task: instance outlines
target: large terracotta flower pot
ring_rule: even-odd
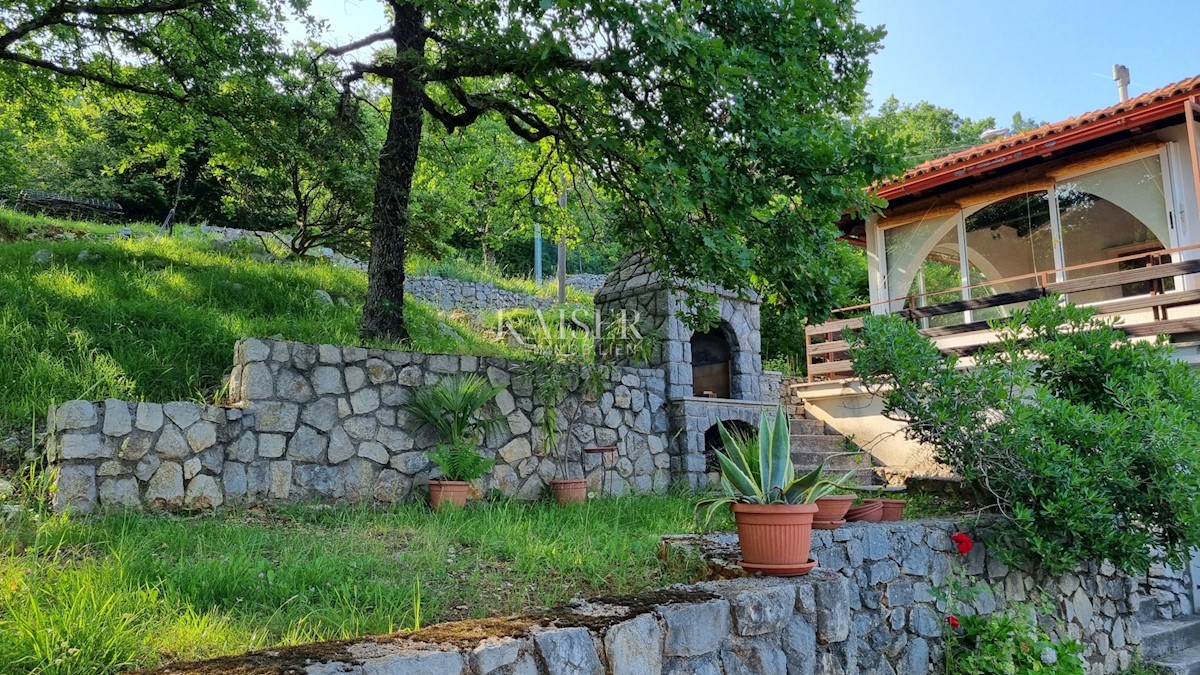
[[[899,521],[903,519],[903,512],[905,507],[906,501],[902,499],[879,498],[863,500],[867,503],[878,503],[882,505],[882,521]]]
[[[829,495],[818,498],[815,503],[819,511],[813,516],[813,529],[836,529],[845,523],[845,515],[855,498],[855,495]]]
[[[564,480],[551,480],[550,484],[554,495],[559,504],[576,504],[586,502],[588,485],[586,479],[566,479]]]
[[[809,558],[813,518],[819,508],[814,504],[769,504],[765,505],[734,503],[732,509],[737,527],[738,537],[743,559],[739,564],[746,569],[773,576],[796,576],[806,574],[816,566],[816,561]]]
[[[847,512],[846,521],[878,522],[881,520],[883,512],[883,505],[878,503],[865,503],[861,505],[851,507]]]
[[[429,480],[429,493],[431,507],[435,510],[439,510],[445,505],[460,507],[465,506],[469,492],[470,484],[464,481],[441,480]]]

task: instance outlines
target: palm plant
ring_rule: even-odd
[[[448,479],[470,481],[479,478],[491,468],[495,461],[480,456],[476,448],[480,432],[486,433],[497,428],[503,418],[499,416],[478,419],[478,412],[502,390],[504,386],[492,386],[481,376],[472,374],[454,376],[418,389],[400,408],[432,426],[444,440],[429,455]]]
[[[773,422],[769,422],[765,411],[761,417],[758,433],[732,433],[718,421],[718,428],[726,450],[715,453],[721,468],[723,495],[702,500],[697,506],[697,510],[707,506],[707,523],[718,507],[736,502],[751,504],[809,504],[839,489],[844,489],[855,476],[856,470],[852,469],[842,476],[832,480],[823,478],[825,461],[834,457],[858,455],[857,452],[835,454],[825,458],[816,468],[798,478],[791,457],[790,424],[788,417],[779,405]]]

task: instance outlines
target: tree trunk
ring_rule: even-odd
[[[403,315],[405,247],[410,196],[421,137],[423,118],[422,83],[412,70],[401,69],[391,80],[391,108],[386,139],[381,150],[372,212],[371,255],[368,271],[368,290],[360,329],[363,337],[401,341],[409,338]],[[398,66],[423,62],[425,37],[422,11],[410,3],[391,3],[395,10],[393,26]]]

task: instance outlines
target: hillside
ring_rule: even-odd
[[[265,254],[257,240],[217,241],[194,228],[179,227],[174,237],[157,237],[153,226],[130,227],[40,219],[0,210],[0,384],[0,440],[40,425],[48,404],[73,398],[147,400],[211,400],[218,396],[237,339],[248,336],[277,336],[307,342],[358,344],[357,324],[366,287],[365,273],[321,260],[284,262]],[[412,298],[405,304],[412,340],[406,345],[367,343],[374,346],[435,352],[514,356],[514,352],[483,327],[488,318],[438,311]],[[512,279],[507,284],[511,289],[546,293],[527,281]],[[477,280],[495,279],[460,264],[457,272]],[[573,291],[572,300],[587,297]]]

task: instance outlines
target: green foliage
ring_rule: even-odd
[[[577,509],[564,510],[543,504],[501,501],[434,515],[417,503],[383,509],[294,507],[269,513],[239,512],[208,518],[181,519],[141,513],[113,513],[84,520],[26,513],[0,527],[0,656],[5,674],[104,673],[293,644],[383,634],[446,620],[513,614],[590,595],[643,592],[700,578],[700,565],[694,560],[657,560],[658,537],[664,532],[684,532],[692,527],[693,496],[680,495],[591,500]]]
[[[498,416],[480,418],[478,413],[504,389],[504,385],[491,386],[484,377],[473,374],[455,375],[417,389],[400,407],[420,420],[432,426],[446,442],[437,446],[429,455],[441,469],[447,479],[471,481],[481,477],[495,462],[479,456],[477,448],[480,434],[498,428],[504,417]]]
[[[710,520],[717,508],[734,502],[756,504],[811,504],[821,497],[843,488],[853,479],[857,470],[851,470],[841,477],[831,480],[824,478],[824,464],[829,458],[856,455],[860,453],[838,453],[823,459],[817,467],[803,476],[797,477],[791,458],[790,421],[782,406],[777,406],[774,422],[769,422],[765,412],[761,415],[758,433],[732,433],[718,420],[718,427],[725,449],[716,452],[722,475],[723,496],[705,499],[698,504],[697,510],[707,507],[706,522]]]
[[[1075,640],[1055,641],[1039,623],[1037,613],[1031,605],[1018,603],[1004,611],[986,616],[962,616],[960,631],[947,630],[946,641],[947,675],[992,675],[996,673],[1010,673],[1014,675],[1083,675],[1086,671],[1079,655],[1084,646]]]
[[[975,366],[963,370],[955,357],[944,355],[912,325],[894,316],[869,317],[860,335],[851,338],[855,372],[883,398],[884,414],[906,422],[905,436],[933,447],[937,457],[979,490],[979,499],[1002,515],[996,535],[997,548],[1012,561],[1026,557],[1054,573],[1067,571],[1086,560],[1107,560],[1130,573],[1145,571],[1158,554],[1173,564],[1187,559],[1189,548],[1200,544],[1200,381],[1185,363],[1171,360],[1171,346],[1164,341],[1133,341],[1089,309],[1065,305],[1053,296],[1035,302],[995,325],[1000,340],[977,354]]]
[[[428,452],[429,456],[438,467],[447,480],[460,481],[473,481],[485,475],[495,465],[495,460],[485,458],[480,455],[476,446],[472,444],[437,444],[435,450]]]
[[[79,398],[171,401],[209,397],[218,390],[230,363],[233,344],[242,337],[280,335],[300,342],[357,344],[356,321],[366,283],[363,272],[316,262],[271,263],[259,260],[241,246],[218,252],[191,227],[174,238],[139,237],[130,240],[24,241],[0,244],[0,382],[20,382],[0,396],[0,434],[42,418],[50,403]],[[429,352],[508,356],[515,353],[418,302],[408,301],[413,340],[403,348]],[[49,227],[67,227],[82,233],[114,233],[118,226],[32,218],[0,209],[0,230],[12,226],[23,232]],[[313,298],[319,288],[346,299],[347,304],[322,305]],[[44,247],[54,255],[49,267],[31,263],[33,254]],[[85,247],[98,258],[84,263],[76,258]],[[369,345],[396,349],[396,344],[376,340]]]

